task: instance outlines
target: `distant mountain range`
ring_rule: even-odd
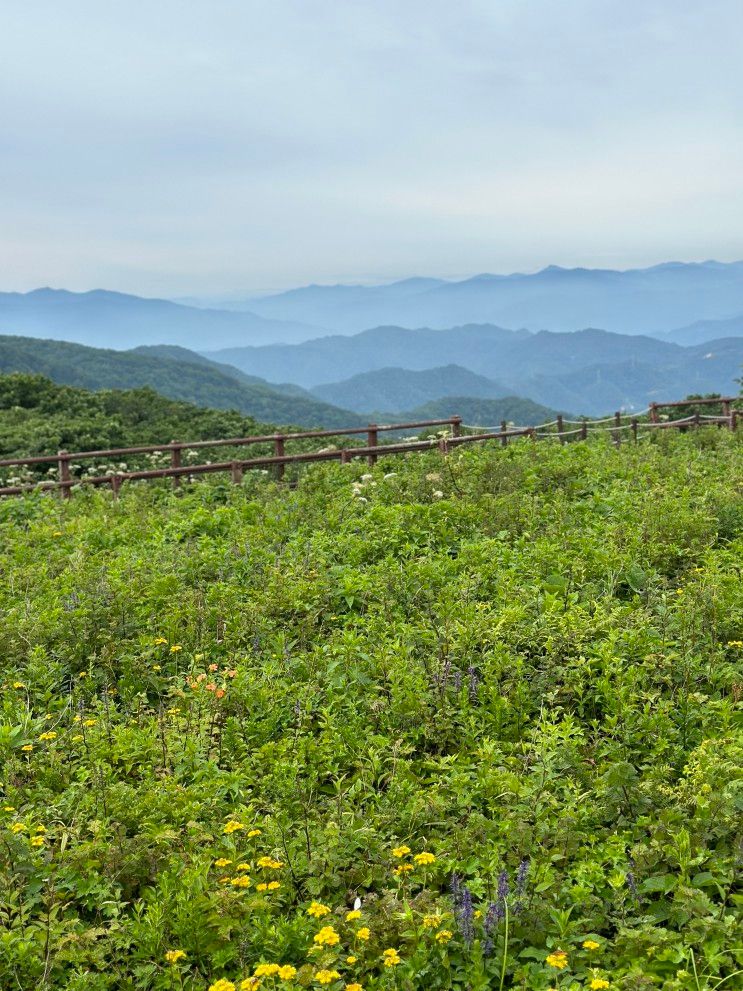
[[[123,350],[142,345],[170,344],[201,349],[211,346],[220,347],[306,340],[322,332],[322,328],[307,326],[293,321],[273,320],[247,312],[195,308],[160,299],[151,299],[103,290],[80,293],[45,288],[26,293],[0,293],[0,333],[65,340],[90,346],[107,347]]]
[[[384,400],[393,404],[373,415],[364,415],[326,402],[294,384],[270,385],[264,380],[182,348],[169,346],[143,347],[124,352],[92,348],[71,343],[0,335],[0,374],[15,372],[43,374],[56,383],[94,390],[150,387],[165,397],[187,401],[206,408],[229,409],[248,414],[265,423],[330,428],[363,425],[373,420],[390,423],[443,418],[459,412],[470,423],[482,415],[488,423],[504,419],[519,424],[529,424],[553,418],[554,411],[531,401],[512,396],[477,399],[467,396],[450,398],[445,391],[456,386],[472,387],[479,377],[459,368],[433,370],[434,374],[421,377],[419,387],[414,394],[390,391]],[[495,384],[483,379],[483,391]]]
[[[490,325],[473,325],[444,330],[410,330],[398,327],[380,327],[349,337],[327,337],[294,345],[225,350],[207,355],[269,380],[289,379],[325,398],[342,396],[347,403],[358,387],[354,408],[369,408],[375,385],[382,390],[381,380],[403,384],[405,375],[391,374],[391,368],[420,372],[435,369],[435,377],[442,377],[441,365],[456,365],[455,379],[465,370],[492,381],[493,392],[529,398],[554,408],[596,415],[619,408],[639,409],[653,400],[683,396],[692,392],[737,391],[736,379],[743,363],[743,337],[725,339],[687,347],[650,337],[615,334],[592,329],[571,333],[512,331]],[[410,375],[411,396],[426,378]],[[384,375],[369,379],[363,376],[386,369]],[[329,369],[336,375],[327,385]],[[446,395],[456,394],[456,389],[447,388]],[[476,388],[488,388],[481,380]]]
[[[458,282],[417,278],[380,286],[311,286],[249,300],[244,303],[255,314],[275,320],[301,321],[345,334],[380,325],[442,329],[469,323],[489,323],[507,327],[567,331],[596,327],[627,334],[663,334],[696,321],[743,319],[743,262],[721,263],[710,261],[702,263],[668,263],[649,268],[621,271],[550,266],[535,274],[481,275]]]

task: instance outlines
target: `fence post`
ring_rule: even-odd
[[[462,417],[458,415],[451,416],[452,437],[458,437],[461,435],[461,431]]]
[[[237,461],[233,461],[231,464],[231,479],[234,484],[241,484],[243,477],[243,473],[241,464]]]
[[[182,451],[182,445],[175,440],[171,440],[170,449],[171,447],[171,468],[175,469],[181,467],[182,463],[181,453]],[[172,484],[173,488],[178,488],[180,485],[180,477],[177,475],[172,475]]]
[[[502,435],[505,435],[501,439],[501,445],[505,448],[508,444],[508,439],[507,435],[508,425],[506,420],[502,420],[500,426]]]
[[[114,474],[110,476],[111,482],[111,487],[114,499],[118,500],[121,483],[121,479],[118,474]]]
[[[586,441],[588,436],[588,430],[587,421],[585,417],[583,417],[581,422],[580,433],[581,440]]]
[[[60,493],[62,498],[67,499],[71,498],[71,489],[70,485],[71,477],[69,463],[69,452],[61,449],[58,453],[58,479],[60,483]]]
[[[368,424],[367,443],[367,447],[377,447],[378,443],[378,437],[377,424]],[[376,463],[377,457],[376,453],[370,453],[368,456],[368,464],[373,465]]]
[[[738,411],[736,410],[731,410],[730,417],[730,427],[731,431],[735,431],[737,427]]]
[[[352,456],[350,450],[346,448],[342,448],[340,458],[341,464],[346,464],[350,463]]]
[[[694,427],[697,428],[700,426],[700,414],[698,409],[697,409],[694,414]]]
[[[722,405],[722,415],[729,418],[730,412],[730,401],[726,400],[723,400]]]
[[[631,421],[631,429],[635,445],[638,441],[638,419],[634,417]]]
[[[614,435],[614,441],[616,446],[620,448],[621,442],[621,433],[619,428],[621,428],[621,414],[618,410],[614,415],[614,422],[615,426]]]
[[[277,433],[274,438],[275,456],[278,457],[283,457],[285,453],[285,439],[282,435]],[[275,476],[279,482],[284,476],[285,465],[277,462]]]
[[[558,414],[556,418],[557,422],[557,429],[559,440],[561,445],[565,443],[564,437],[562,436],[563,432],[564,423],[562,414]]]
[[[442,437],[439,441],[438,446],[439,452],[444,456],[448,455],[448,441],[446,437]]]
[[[649,411],[650,421],[653,423],[658,423],[658,404],[652,401],[649,406]]]

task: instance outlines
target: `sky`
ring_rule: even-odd
[[[43,285],[82,290],[98,287],[158,296],[236,296],[314,282],[376,282],[417,275],[458,278],[482,272],[532,271],[548,264],[627,268],[668,260],[743,259],[743,4],[738,0],[269,0],[2,0],[0,43],[0,290],[24,291]]]

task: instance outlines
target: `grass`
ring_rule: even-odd
[[[125,488],[118,503],[107,492],[81,491],[68,504],[42,494],[0,503],[0,648],[2,685],[0,830],[0,984],[4,988],[230,990],[236,988],[484,989],[489,988],[696,991],[735,987],[743,960],[740,891],[743,652],[743,434],[703,430],[616,449],[600,441],[561,447],[529,442],[380,461],[379,467],[314,465],[293,492],[250,476],[239,488],[211,481],[174,491],[154,483]]]

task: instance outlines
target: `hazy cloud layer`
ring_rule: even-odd
[[[0,289],[23,289],[46,283],[82,289],[98,285],[151,294],[222,293],[316,281],[392,278],[414,273],[448,276],[535,268],[548,263],[624,266],[664,260],[743,257],[743,5],[737,0],[464,0],[458,4],[433,0],[270,0],[163,0],[120,3],[29,1],[3,4],[0,66]]]

